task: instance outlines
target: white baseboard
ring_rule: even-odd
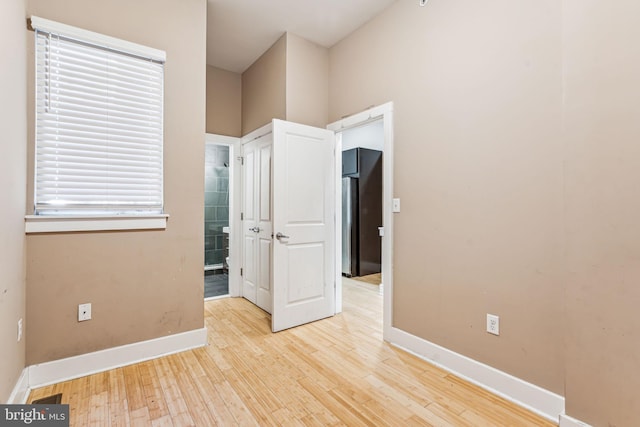
[[[28,368],[24,368],[21,373],[11,394],[8,399],[7,404],[22,404],[26,403],[30,391],[29,382],[29,377]]]
[[[551,421],[557,423],[560,415],[564,413],[564,397],[556,394],[489,366],[435,344],[391,326],[388,339],[391,344],[404,349],[460,377],[510,401],[522,406]]]
[[[207,328],[202,328],[186,332],[135,343],[39,364],[28,366],[28,384],[30,388],[34,388],[48,385],[140,362],[207,345]]]
[[[561,414],[559,419],[560,419],[559,427],[592,427],[588,424],[583,422],[569,416],[565,414]]]

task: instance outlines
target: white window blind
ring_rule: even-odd
[[[36,133],[35,192],[35,213],[39,215],[110,214],[138,214],[161,213],[163,208],[163,61],[151,56],[146,57],[138,51],[120,50],[112,47],[114,43],[95,43],[102,36],[80,30],[58,24],[63,29],[72,29],[65,34],[40,23],[52,24],[50,21],[31,19],[36,32]],[[118,41],[102,35],[106,41]]]

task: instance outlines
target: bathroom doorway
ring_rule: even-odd
[[[229,225],[230,211],[230,174],[231,158],[230,153],[231,149],[230,145],[207,142],[205,146],[204,229],[204,298],[208,299],[221,297],[229,295],[229,245],[230,229]]]

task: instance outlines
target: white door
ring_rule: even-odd
[[[335,155],[335,139],[332,131],[273,119],[273,231],[275,235],[273,246],[273,295],[272,328],[274,332],[335,315],[335,216],[336,212]]]
[[[264,310],[271,313],[272,303],[271,281],[272,249],[272,221],[271,166],[272,134],[268,134],[243,145],[243,183],[244,189],[242,210],[244,218],[242,223],[243,235],[243,260],[242,293],[244,297]]]

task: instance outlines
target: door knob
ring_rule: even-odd
[[[249,231],[252,231],[256,233],[260,232],[260,228],[258,227],[253,227],[249,228]]]
[[[283,238],[288,239],[289,237],[289,236],[282,234],[284,233],[278,232],[275,237],[279,240]]]

